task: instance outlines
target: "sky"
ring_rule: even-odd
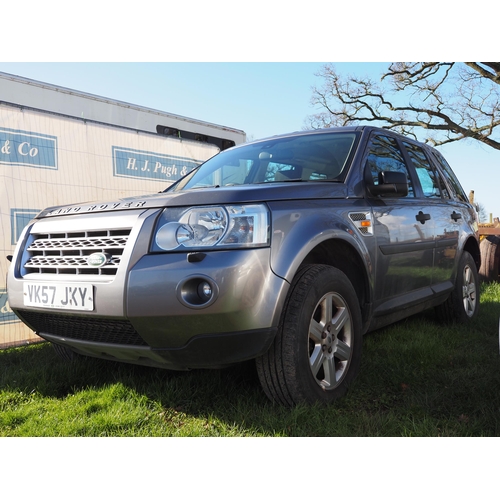
[[[119,4],[98,0],[87,0],[84,6],[71,8],[61,0],[24,0],[22,12],[14,1],[2,6],[2,27],[0,31],[0,71],[220,125],[243,130],[250,140],[303,129],[308,116],[316,111],[311,105],[312,87],[321,83],[316,74],[325,62],[333,62],[342,73],[378,78],[390,61],[434,61],[493,60],[498,57],[497,31],[474,21],[474,16],[464,15],[463,9],[449,9],[446,2],[420,0],[409,16],[400,10],[400,1],[387,0],[332,3],[328,0],[308,0],[307,4],[287,4],[274,0],[254,0],[250,3],[236,4],[228,0],[212,0],[208,2],[162,2],[142,0],[140,4]],[[500,152],[469,140],[440,148],[458,176],[466,192],[475,190],[475,200],[494,216],[500,216],[500,202],[495,182],[500,164]],[[484,0],[482,8],[494,7],[493,0]]]
[[[31,62],[0,62],[0,71],[85,92],[241,130],[247,134],[247,140],[254,140],[278,134],[301,130],[306,126],[307,117],[318,111],[311,105],[312,87],[323,82],[317,74],[324,62]],[[476,202],[481,204],[489,216],[500,217],[500,197],[496,180],[500,169],[500,152],[473,141],[463,141],[439,148],[455,171],[467,194],[474,189]],[[387,63],[365,62],[334,62],[336,69],[343,74],[352,74],[379,79],[381,74],[387,67]]]

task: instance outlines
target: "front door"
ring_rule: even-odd
[[[386,197],[373,200],[374,232],[377,249],[376,258],[376,267],[374,311],[376,315],[383,314],[386,310],[402,308],[407,304],[424,300],[431,292],[434,255],[434,219],[429,212],[427,203],[416,196],[415,183],[406,164],[405,157],[396,140],[392,137],[377,134],[372,136],[366,161],[374,182],[378,183],[378,173],[384,171],[398,171],[406,173],[409,187],[408,194],[405,198],[392,198]]]

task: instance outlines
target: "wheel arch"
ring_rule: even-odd
[[[467,240],[464,246],[464,251],[466,251],[471,255],[475,262],[477,267],[478,272],[481,266],[481,258],[480,247],[478,242],[475,238],[471,236]]]
[[[303,268],[309,265],[320,264],[328,265],[337,268],[347,276],[355,290],[357,295],[362,317],[363,328],[363,332],[366,331],[371,313],[372,303],[372,283],[370,282],[368,266],[372,266],[370,257],[367,250],[363,256],[362,249],[360,249],[351,242],[338,237],[334,237],[323,240],[305,251],[296,255],[296,259],[288,265],[288,272],[284,278],[291,283],[296,275],[301,272]]]
[[[315,246],[305,257],[299,266],[298,270],[307,265],[314,264],[322,264],[329,265],[338,269],[344,273],[349,279],[357,294],[362,314],[363,324],[368,320],[371,297],[368,274],[366,267],[366,261],[361,256],[355,247],[347,241],[340,239],[328,239]]]

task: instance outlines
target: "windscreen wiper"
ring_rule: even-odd
[[[205,185],[195,186],[188,189],[192,189],[195,190],[198,189],[205,189],[216,188],[220,188],[221,186],[217,184],[218,185]]]

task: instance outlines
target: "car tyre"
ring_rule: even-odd
[[[476,264],[471,255],[465,250],[460,259],[454,288],[452,292],[445,302],[436,308],[436,314],[441,321],[448,323],[464,323],[470,321],[476,317],[479,311],[480,291],[479,277]]]
[[[291,407],[300,404],[328,404],[344,395],[359,371],[362,348],[362,327],[360,307],[356,293],[351,283],[345,274],[336,268],[324,265],[311,265],[302,269],[294,279],[285,305],[277,335],[270,349],[256,360],[258,377],[266,394],[272,401]]]

